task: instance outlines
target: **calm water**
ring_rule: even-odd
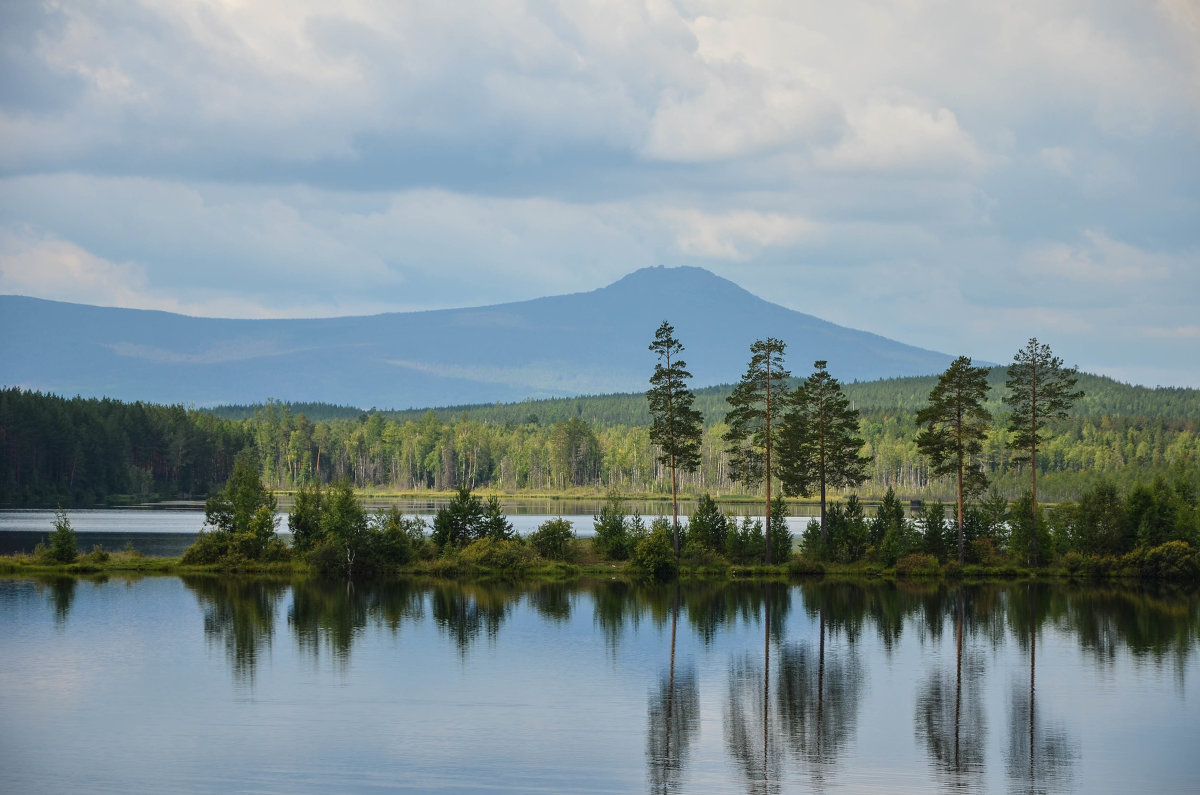
[[[203,508],[193,506],[188,508],[120,508],[71,510],[68,516],[77,535],[77,547],[85,552],[99,545],[111,551],[130,547],[149,556],[178,557],[194,542],[204,523]],[[581,500],[513,500],[504,506],[514,530],[522,536],[530,534],[547,520],[561,516],[571,521],[577,534],[582,537],[594,535],[593,514],[600,510],[601,503]],[[46,541],[53,528],[55,511],[46,509],[2,509],[0,513],[0,555],[33,551],[38,543]],[[424,518],[430,527],[437,509],[446,504],[446,500],[403,500],[393,503],[407,514]],[[793,516],[787,519],[793,535],[798,538],[808,521],[809,517]],[[669,503],[647,503],[638,509],[653,509],[644,514],[647,523],[661,510],[670,510]],[[728,508],[735,515],[755,515],[753,505],[739,504]],[[287,529],[287,512],[278,514],[278,528]],[[561,508],[561,513],[536,513],[530,511],[547,510],[554,507]],[[387,506],[369,502],[371,511]]]
[[[638,588],[611,582],[528,587],[375,585],[206,578],[0,580],[0,759],[6,791],[363,791],[398,788],[420,791],[889,792],[1179,792],[1200,791],[1200,600],[1191,595],[1021,585],[962,588],[828,584]]]

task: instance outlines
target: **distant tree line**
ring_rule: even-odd
[[[627,493],[670,493],[670,475],[649,435],[651,422],[645,395],[596,397],[412,413],[363,412],[318,423],[274,400],[256,408],[251,417],[235,420],[184,407],[60,397],[10,388],[0,390],[0,505],[88,505],[116,499],[202,497],[220,488],[232,471],[234,457],[243,447],[253,448],[268,486],[288,489],[345,478],[358,488],[455,490],[460,486],[515,492],[617,489]],[[1080,375],[1078,385],[1085,393],[1037,454],[1038,495],[1047,501],[1077,500],[1085,490],[1107,481],[1127,491],[1160,475],[1171,481],[1180,475],[1200,489],[1200,390],[1135,388],[1099,377]],[[938,476],[917,446],[916,412],[926,404],[937,376],[842,385],[845,395],[860,414],[858,433],[868,465],[860,496],[877,500],[891,487],[904,498],[951,500],[956,490],[951,476]],[[747,488],[733,478],[725,440],[728,387],[695,390],[695,407],[703,416],[698,469],[678,472],[678,490],[685,495],[744,493]],[[1016,462],[1004,392],[1005,370],[991,369],[985,406],[992,417],[977,460],[989,483],[1011,500],[1029,486],[1029,463]],[[626,405],[640,421],[618,423]],[[849,492],[837,488],[831,494],[844,498]]]

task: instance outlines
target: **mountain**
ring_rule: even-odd
[[[254,320],[200,318],[153,311],[98,307],[0,295],[0,384],[60,394],[200,405],[259,402],[267,397],[397,409],[644,390],[655,361],[647,346],[664,318],[674,324],[696,387],[737,381],[745,370],[753,340],[772,335],[788,343],[786,362],[796,375],[807,375],[815,359],[827,359],[831,374],[846,381],[936,373],[946,368],[952,357],[838,325],[765,301],[727,280],[696,267],[641,269],[594,291],[484,307],[320,319]]]

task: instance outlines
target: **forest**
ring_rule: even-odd
[[[463,487],[516,494],[583,493],[669,494],[670,473],[659,463],[650,436],[650,418],[645,394],[610,395],[411,411],[387,411],[271,401],[261,405],[205,409],[56,396],[7,387],[0,391],[0,506],[70,506],[203,498],[226,482],[238,451],[250,447],[260,464],[264,481],[276,490],[348,479],[358,488],[379,491],[447,491]],[[1054,431],[1037,458],[1039,498],[1051,502],[1074,500],[1098,482],[1111,482],[1126,490],[1162,475],[1200,489],[1200,389],[1131,387],[1103,377],[1080,374],[1078,386],[1084,394]],[[870,463],[867,482],[855,490],[864,500],[878,500],[890,487],[903,499],[949,499],[954,487],[950,478],[934,478],[917,448],[915,414],[925,404],[938,376],[843,384],[843,390],[861,415],[860,432]],[[724,437],[729,386],[695,389],[695,407],[704,414],[700,467],[693,473],[679,472],[681,494],[738,495],[745,489],[732,479]],[[1028,488],[1027,464],[1016,463],[1004,404],[1005,368],[991,369],[986,406],[994,417],[981,457],[989,483],[1011,499]]]

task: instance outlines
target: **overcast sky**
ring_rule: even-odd
[[[0,291],[79,302],[234,317],[322,316],[486,304],[595,289],[645,265],[700,265],[786,307],[951,354],[1006,363],[1031,335],[1082,369],[1137,383],[1200,386],[1200,5],[1194,0],[1120,0],[668,2],[239,2],[235,0],[24,1],[0,3]]]

